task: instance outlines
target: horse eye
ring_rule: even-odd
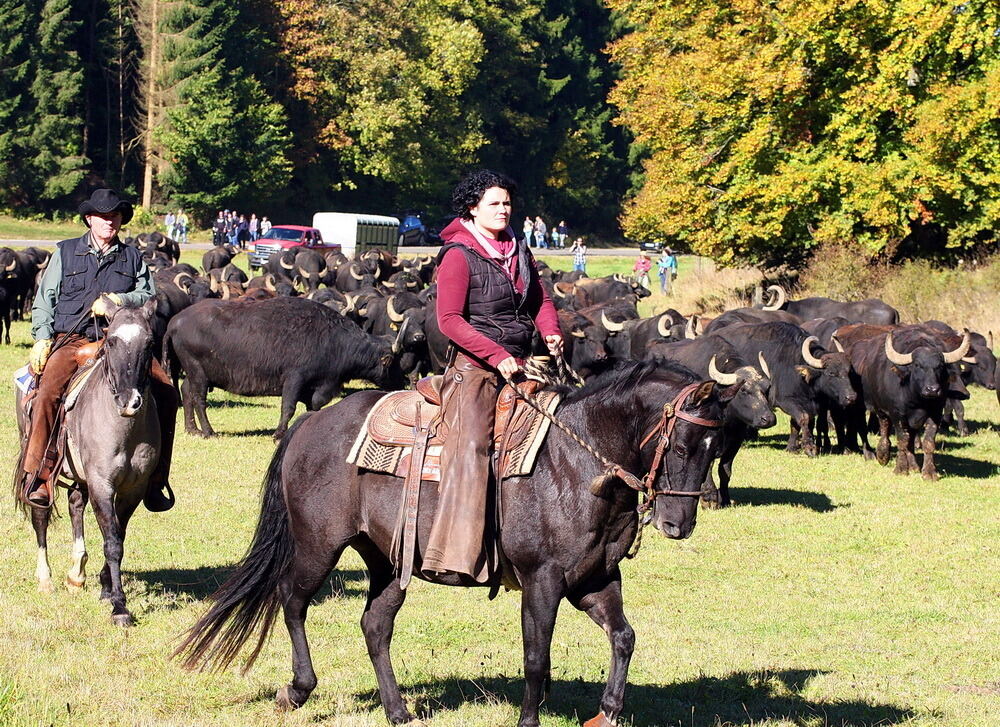
[[[678,456],[683,457],[687,457],[687,448],[682,445],[677,445],[675,448],[675,452]]]

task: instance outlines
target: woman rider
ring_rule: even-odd
[[[512,194],[516,191],[514,183],[504,175],[482,169],[465,177],[452,192],[452,208],[458,216],[440,233],[444,244],[438,256],[437,287],[437,318],[440,330],[452,343],[452,354],[444,376],[439,434],[447,433],[441,456],[441,479],[436,517],[421,564],[424,574],[458,573],[482,582],[489,578],[492,562],[483,546],[490,466],[489,461],[497,396],[502,380],[515,376],[531,352],[533,333],[538,330],[552,355],[561,355],[562,342],[556,310],[541,284],[527,239],[517,239],[510,227]]]

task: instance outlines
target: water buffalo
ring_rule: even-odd
[[[767,289],[772,293],[771,299],[760,309],[767,311],[783,310],[795,316],[801,321],[817,318],[843,317],[852,322],[865,323],[876,325],[893,325],[899,323],[899,312],[879,299],[867,299],[860,301],[844,302],[822,297],[812,297],[800,300],[787,300],[787,295],[781,286],[773,285]]]
[[[182,390],[186,431],[194,434],[215,435],[205,412],[208,387],[216,387],[243,396],[282,396],[281,417],[274,437],[282,437],[298,402],[303,402],[310,411],[321,408],[339,393],[343,381],[361,378],[387,389],[401,389],[406,383],[398,362],[398,347],[365,333],[330,307],[302,298],[279,297],[261,301],[201,301],[172,318],[163,341],[164,360],[176,381],[181,371],[186,375]],[[203,428],[199,431],[194,420],[196,413]]]

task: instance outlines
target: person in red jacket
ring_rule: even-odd
[[[497,395],[502,382],[518,373],[531,351],[532,338],[537,329],[552,355],[561,355],[563,343],[555,308],[541,284],[527,240],[516,238],[511,226],[511,198],[517,187],[505,175],[483,169],[466,176],[453,191],[452,205],[457,217],[440,233],[444,244],[438,256],[437,285],[437,319],[441,331],[453,344],[442,387],[441,432],[446,435],[441,457],[441,479],[436,516],[422,561],[422,571],[429,576],[452,572],[484,583],[492,569],[490,548],[483,548],[490,467],[489,460]]]

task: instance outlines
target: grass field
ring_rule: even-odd
[[[1000,690],[1000,417],[995,394],[976,389],[967,408],[975,432],[968,439],[944,438],[938,457],[942,480],[932,485],[851,456],[808,459],[783,452],[787,418],[736,458],[732,509],[701,512],[693,538],[676,543],[648,531],[640,555],[623,565],[626,611],[637,633],[624,723],[684,727],[850,727],[900,725],[919,727],[991,727],[997,724]],[[208,413],[221,436],[208,441],[178,433],[173,480],[179,504],[167,514],[137,513],[126,541],[125,588],[138,625],[125,632],[111,625],[108,605],[97,601],[96,574],[103,562],[99,532],[88,515],[89,583],[83,593],[38,594],[34,583],[35,548],[30,526],[9,504],[0,523],[0,610],[5,614],[0,650],[0,725],[218,726],[386,725],[358,623],[367,583],[360,559],[348,553],[311,610],[308,626],[319,686],[306,707],[287,716],[274,713],[272,694],[290,678],[290,646],[280,622],[256,666],[244,677],[235,669],[216,674],[183,672],[168,656],[178,635],[204,611],[206,600],[247,546],[257,517],[259,485],[274,446],[269,436],[278,419],[277,399],[246,400],[215,392]],[[416,582],[397,623],[393,654],[405,697],[434,725],[515,725],[521,691],[519,600],[515,592],[488,603],[485,592],[442,588]],[[553,645],[553,686],[543,709],[543,725],[569,727],[596,713],[610,655],[605,636],[586,617],[567,606],[561,610]],[[15,322],[12,345],[0,349],[0,391],[11,402],[10,373],[28,357],[28,325]],[[63,516],[50,529],[50,559],[57,582],[70,564],[69,521]],[[17,438],[10,409],[1,415],[0,452],[13,461]],[[626,273],[631,261],[600,260]]]

